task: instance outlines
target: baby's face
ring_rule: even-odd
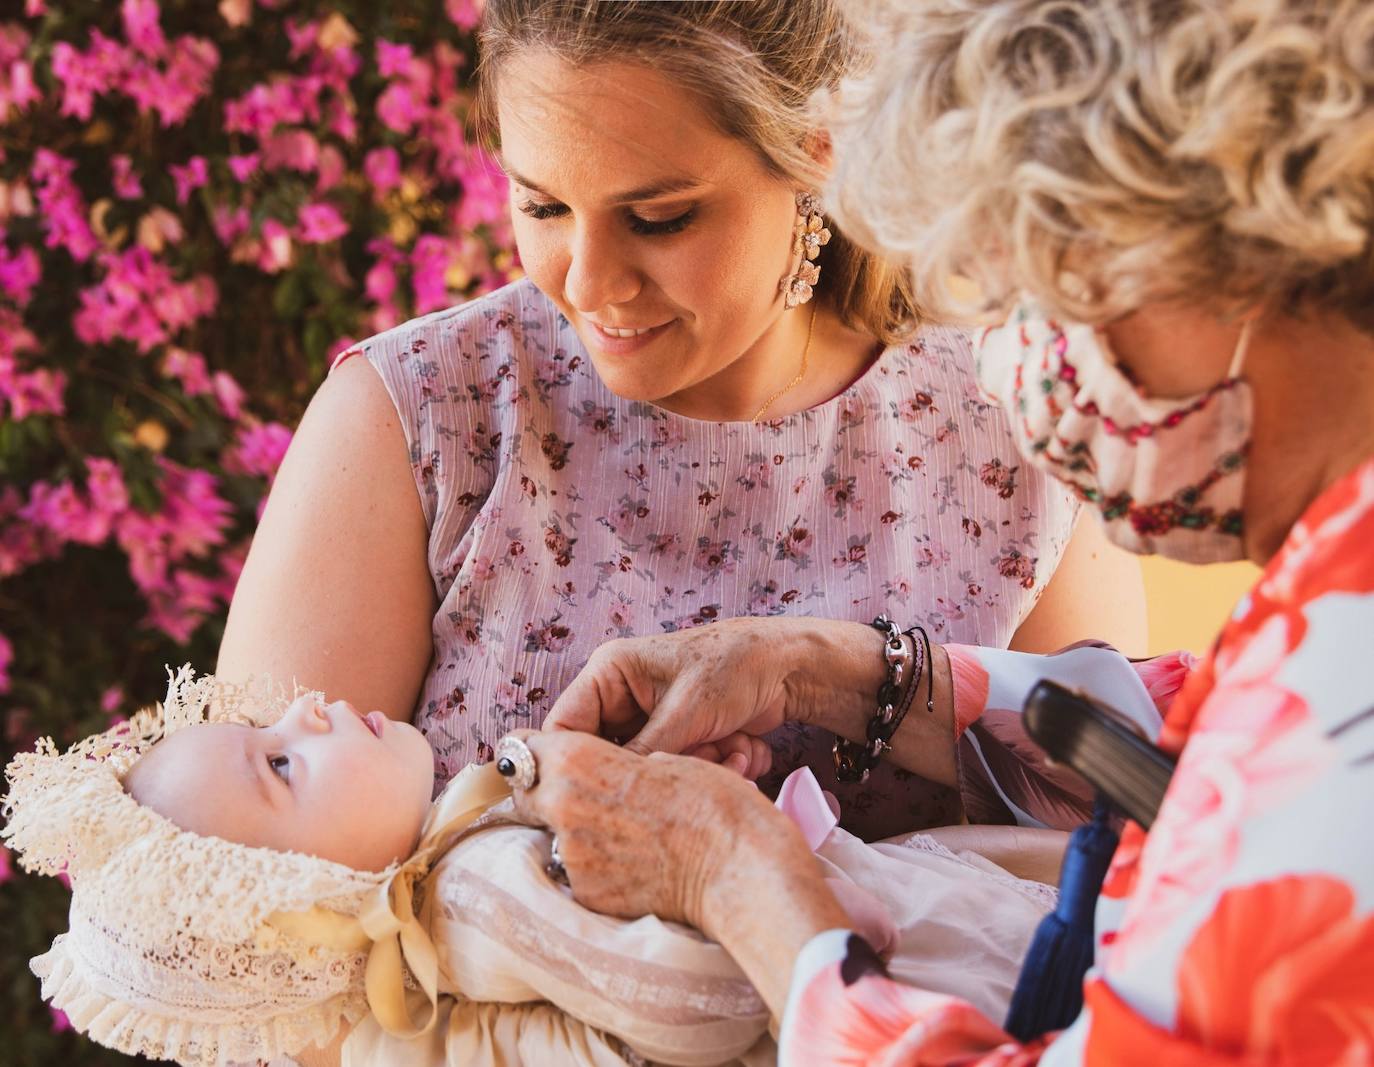
[[[432,751],[422,734],[408,724],[388,719],[379,712],[362,715],[345,701],[323,704],[309,695],[296,699],[278,723],[259,728],[223,723],[181,729],[155,745],[133,765],[124,783],[131,796],[187,831],[250,845],[314,855],[361,870],[379,870],[413,852],[430,799],[433,781]]]

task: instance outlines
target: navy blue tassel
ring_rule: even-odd
[[[1072,832],[1063,863],[1057,908],[1041,921],[1023,964],[1003,1028],[1016,1039],[1027,1042],[1044,1034],[1066,1028],[1082,1010],[1084,976],[1094,960],[1094,911],[1110,862],[1118,843],[1118,835],[1109,824],[1107,803],[1099,797],[1092,821]]]

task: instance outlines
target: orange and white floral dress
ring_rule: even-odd
[[[1195,1064],[1374,1064],[1374,645],[1374,460],[1367,460],[1314,501],[1223,631],[1211,655],[1189,674],[1165,719],[1159,743],[1179,756],[1177,771],[1151,831],[1128,823],[1096,909],[1096,961],[1085,982],[1085,1008],[1069,1029],[1024,1046],[963,1001],[896,983],[862,941],[846,930],[815,937],[799,957],[781,1030],[781,1064],[792,1067],[844,1064],[1109,1064],[1115,1067],[1188,1067]],[[989,819],[1008,812],[1016,821],[1059,823],[1080,807],[1074,794],[1018,748],[1007,722],[1007,673],[1025,672],[1028,657],[954,648],[961,773],[966,802]],[[1139,698],[1128,681],[1118,690],[1091,689],[1103,701]],[[1042,659],[1048,674],[1071,675],[1059,656]]]

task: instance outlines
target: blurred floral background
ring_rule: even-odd
[[[162,695],[165,663],[212,667],[225,613],[259,511],[298,417],[335,355],[357,339],[496,287],[517,276],[508,230],[505,178],[476,145],[469,116],[479,0],[334,0],[7,0],[0,8],[0,710],[4,758],[46,734],[65,744]],[[42,1002],[27,964],[65,924],[65,888],[24,874],[0,847],[0,1066],[124,1062],[76,1037]]]

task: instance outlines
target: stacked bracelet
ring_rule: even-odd
[[[902,693],[902,682],[913,653],[907,650],[903,633],[884,615],[880,615],[870,624],[884,635],[884,653],[887,669],[887,675],[877,694],[877,709],[866,729],[867,743],[862,745],[840,738],[836,739],[833,750],[837,779],[847,782],[864,782],[885,750],[890,747],[890,741],[910,706],[930,657],[930,644],[923,628],[913,627],[925,639],[924,646],[912,635],[915,666],[905,697],[898,706]],[[927,688],[927,709],[933,711],[933,679]]]

